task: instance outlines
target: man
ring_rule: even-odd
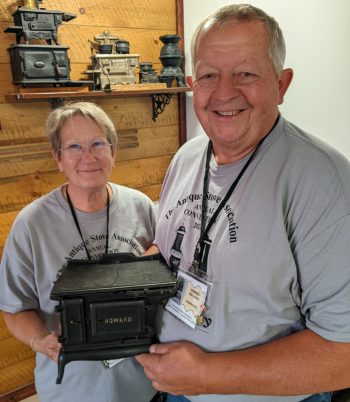
[[[168,400],[251,402],[330,401],[332,391],[350,386],[350,166],[347,160],[330,147],[283,119],[278,109],[292,79],[292,70],[283,68],[285,49],[282,33],[276,21],[257,8],[247,5],[230,5],[222,8],[201,23],[192,40],[193,82],[193,98],[196,114],[207,135],[195,138],[184,145],[174,158],[166,177],[161,194],[156,239],[156,245],[172,267],[177,270],[182,285],[178,295],[169,301],[161,320],[160,345],[151,345],[150,354],[137,357],[156,389],[176,395],[186,395],[186,399],[170,396]]]

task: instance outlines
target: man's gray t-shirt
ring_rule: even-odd
[[[50,293],[58,271],[71,259],[86,259],[86,252],[68,205],[59,188],[31,203],[18,214],[5,245],[0,270],[0,309],[7,312],[14,313],[30,309],[38,310],[48,330],[59,332],[59,316],[53,311],[57,302],[50,300]],[[45,356],[37,352],[35,374],[36,388],[41,402],[65,402],[69,401],[86,402],[132,402],[137,401],[148,402],[155,392],[150,382],[145,376],[142,367],[132,358],[128,358],[111,368],[105,368],[100,361],[74,361],[66,365],[62,384],[56,385],[57,365]],[[110,183],[113,193],[110,204],[109,225],[109,253],[130,252],[139,257],[154,241],[156,211],[153,203],[147,196],[140,192],[129,188]],[[106,236],[106,209],[95,213],[76,212],[83,236],[92,258],[98,258],[105,252]]]
[[[282,337],[306,327],[328,340],[350,342],[350,214],[350,163],[337,152],[280,117],[278,123],[263,143],[209,232],[205,257],[208,276],[214,281],[208,302],[209,310],[203,325],[192,329],[168,312],[163,312],[159,337],[162,342],[189,340],[209,351],[224,351],[247,348]],[[175,156],[169,169],[161,193],[158,216],[156,243],[169,264],[186,271],[192,263],[196,245],[200,235],[203,183],[206,151],[208,143],[208,136],[200,136],[186,143]],[[249,157],[236,163],[218,166],[212,156],[210,166],[206,216],[211,217]],[[299,401],[304,397],[282,397],[238,395],[189,397],[191,401]]]

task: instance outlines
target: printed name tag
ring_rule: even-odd
[[[116,365],[120,363],[122,361],[126,359],[124,358],[119,358],[121,359],[107,360],[102,361],[103,365],[107,368],[111,368]]]
[[[205,302],[208,289],[208,286],[191,276],[179,270],[178,273],[179,288],[174,297],[169,299],[165,307],[167,311],[168,311],[192,328],[201,323],[203,314],[205,310]]]

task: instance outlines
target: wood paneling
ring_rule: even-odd
[[[52,10],[59,10],[76,14],[78,17],[64,24],[83,25],[93,25],[97,28],[100,26],[107,26],[127,28],[163,29],[176,28],[176,2],[167,0],[129,0],[125,1],[85,0],[44,0],[41,7]],[[17,0],[3,0],[0,3],[0,21],[13,22],[11,15],[17,8]]]
[[[1,0],[0,5],[0,224],[0,257],[8,233],[17,214],[27,204],[65,182],[65,176],[58,172],[44,130],[45,121],[51,109],[48,101],[35,101],[23,103],[8,103],[3,95],[19,92],[20,88],[12,84],[11,68],[7,48],[15,43],[15,34],[2,32],[13,23],[12,14],[17,8],[17,0]],[[91,62],[91,49],[88,41],[105,30],[130,42],[130,52],[140,54],[140,61],[150,61],[158,72],[162,68],[159,57],[162,44],[159,39],[160,35],[176,33],[182,24],[182,0],[132,0],[122,1],[100,0],[44,0],[41,7],[77,14],[77,18],[58,27],[58,38],[60,43],[69,46],[68,54],[71,64],[71,80],[92,79],[85,72]],[[183,117],[179,115],[180,103],[175,95],[155,123],[152,119],[151,96],[89,99],[96,102],[109,114],[117,129],[119,140],[116,166],[112,172],[111,181],[138,189],[155,200],[159,197],[162,182],[168,166],[179,145],[179,128],[183,129]],[[0,401],[16,401],[34,391],[33,383],[34,354],[30,349],[13,338],[8,331],[0,313]]]
[[[2,313],[0,313],[0,399],[1,401],[1,396],[9,392],[26,384],[32,380],[34,365],[34,354],[29,347],[26,346],[14,339],[8,331],[4,322]]]

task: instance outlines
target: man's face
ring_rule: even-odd
[[[284,95],[292,78],[292,70],[284,70],[278,78],[268,54],[268,34],[262,24],[258,22],[237,23],[230,23],[222,27],[209,29],[201,33],[198,39],[195,55],[195,78],[193,82],[193,97],[194,107],[198,118],[206,133],[213,142],[214,152],[218,163],[228,163],[239,159],[249,153],[268,132],[272,127],[278,115],[278,104],[282,103]]]

